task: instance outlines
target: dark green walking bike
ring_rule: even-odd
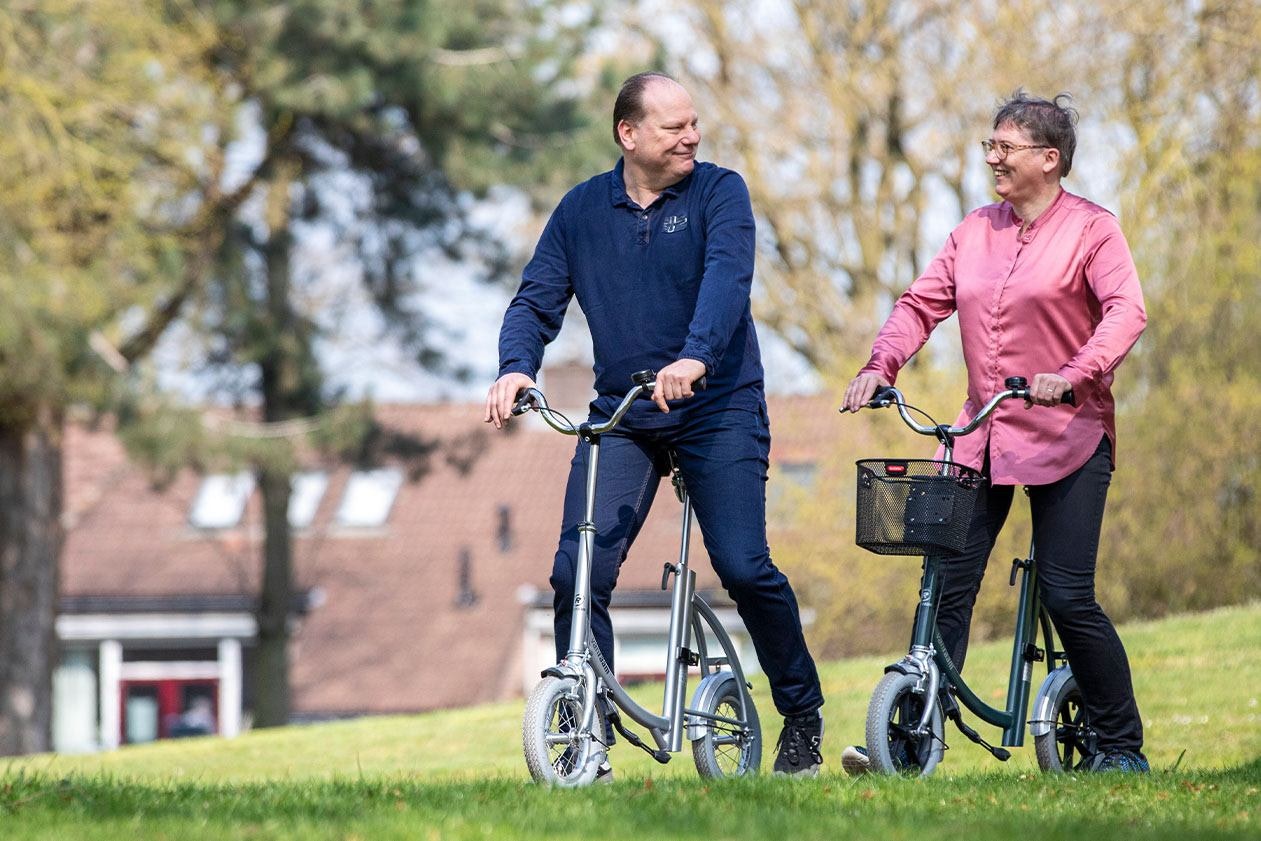
[[[872,694],[866,724],[866,741],[871,770],[888,774],[927,775],[935,769],[946,749],[944,721],[949,718],[966,737],[1005,762],[1011,753],[1003,748],[1023,745],[1026,722],[1034,739],[1038,765],[1045,771],[1071,770],[1094,753],[1090,728],[1079,690],[1062,650],[1057,649],[1051,622],[1038,597],[1035,547],[1031,544],[1028,557],[1012,561],[1010,585],[1020,587],[1005,707],[999,710],[982,701],[951,661],[936,625],[942,590],[942,561],[963,550],[977,497],[985,480],[979,472],[953,461],[953,440],[978,428],[1003,400],[1030,398],[1024,377],[1006,379],[1005,390],[995,396],[964,426],[918,423],[907,410],[928,414],[907,405],[897,388],[879,388],[868,405],[872,408],[896,406],[904,422],[915,432],[936,437],[943,447],[942,460],[879,458],[858,461],[856,544],[868,550],[886,555],[921,555],[924,559],[912,640],[907,656],[889,666]],[[961,705],[985,722],[1001,729],[1001,747],[992,745],[962,719]],[[1048,673],[1034,697],[1032,716],[1027,719],[1034,663],[1044,662]]]

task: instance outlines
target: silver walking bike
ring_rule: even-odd
[[[641,748],[663,764],[682,748],[685,735],[690,742],[697,771],[706,778],[756,774],[760,763],[762,738],[759,719],[733,643],[710,606],[695,591],[695,573],[688,566],[692,506],[675,459],[671,458],[672,483],[683,510],[678,563],[665,563],[661,589],[671,589],[664,696],[660,715],[637,704],[620,684],[601,655],[591,631],[589,601],[594,536],[595,497],[601,437],[615,429],[635,400],[650,397],[655,387],[655,373],[646,370],[633,375],[633,386],[606,422],[574,424],[549,406],[543,394],[536,388],[524,389],[512,411],[515,416],[534,409],[556,431],[581,438],[589,444],[584,518],[579,527],[579,551],[568,653],[559,663],[542,671],[542,679],[528,698],[523,721],[523,748],[528,769],[537,782],[569,787],[593,783],[611,742],[604,720],[632,745]],[[649,746],[623,724],[619,710],[648,730],[656,747]],[[700,678],[690,706],[684,706],[688,679],[693,668]]]

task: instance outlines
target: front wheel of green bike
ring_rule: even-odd
[[[896,672],[888,672],[877,685],[870,700],[866,726],[867,749],[872,770],[880,773],[913,776],[925,776],[932,773],[942,756],[944,743],[944,729],[940,706],[935,707],[926,733],[915,734],[924,712],[924,694],[916,691],[917,677]]]
[[[1045,704],[1052,723],[1047,732],[1034,735],[1035,750],[1039,768],[1045,772],[1054,773],[1074,770],[1093,755],[1092,735],[1081,693],[1073,676],[1069,674],[1066,678],[1057,682]]]
[[[697,698],[694,702],[695,711],[706,715],[695,717],[698,723],[689,728],[696,768],[702,777],[713,778],[741,776],[758,773],[761,757],[761,732],[759,718],[752,701],[732,673],[721,673],[714,685],[698,687]]]
[[[523,720],[523,745],[525,760],[531,775],[536,782],[563,787],[583,786],[592,782],[605,755],[605,748],[588,733],[580,732],[583,704],[583,688],[575,678],[549,676],[540,681],[528,699]]]

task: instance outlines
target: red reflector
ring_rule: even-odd
[[[904,463],[891,463],[887,462],[885,465],[886,475],[901,476],[906,475],[907,471],[907,465]]]

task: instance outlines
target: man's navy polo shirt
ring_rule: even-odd
[[[657,428],[727,407],[756,411],[763,403],[763,370],[749,303],[754,261],[754,222],[747,188],[737,172],[699,161],[687,177],[665,190],[648,208],[641,208],[626,193],[621,160],[614,168],[571,189],[553,213],[527,266],[519,290],[507,309],[500,336],[500,376],[515,371],[536,379],[545,345],[556,337],[571,297],[575,296],[588,322],[593,341],[596,400],[591,404],[592,415],[607,417],[632,385],[631,374],[644,369],[658,370],[682,357],[700,360],[707,367],[708,387],[690,400],[673,402],[668,416],[647,400],[634,406],[623,423],[629,427]]]

